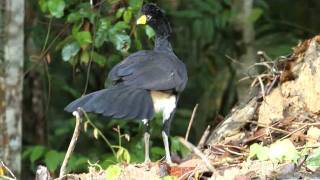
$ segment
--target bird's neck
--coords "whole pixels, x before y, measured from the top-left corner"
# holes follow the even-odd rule
[[[168,36],[160,36],[156,35],[155,42],[154,50],[165,51],[173,51],[172,48],[172,47],[168,38],[169,38],[169,34]]]
[[[161,20],[157,22],[159,23],[153,24],[151,25],[153,29],[154,29],[156,34],[155,43],[154,49],[156,50],[160,50],[173,51],[171,45],[169,41],[169,37],[171,33],[171,29],[170,25],[166,19],[165,18]]]

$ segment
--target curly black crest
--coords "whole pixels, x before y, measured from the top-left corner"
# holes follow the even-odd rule
[[[156,4],[152,3],[147,3],[149,4],[146,4],[142,7],[141,12],[146,15],[150,15],[154,18],[162,18],[164,17],[164,13],[163,12]]]

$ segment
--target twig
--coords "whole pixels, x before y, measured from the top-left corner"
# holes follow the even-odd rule
[[[5,165],[3,161],[0,161],[1,162],[1,166],[5,168],[10,174],[14,179],[17,179],[11,170]]]
[[[199,149],[189,142],[182,138],[179,138],[179,141],[185,146],[189,149],[193,151],[196,155],[200,157],[210,171],[211,171],[215,174],[218,174],[214,167],[211,165],[209,161],[206,157]]]
[[[265,124],[256,122],[257,121],[246,121],[249,123],[256,124],[258,126],[271,129],[277,131],[284,133],[289,134],[290,132],[277,128],[273,127],[274,126],[269,126]]]
[[[264,85],[262,80],[260,76],[256,77],[258,78],[260,84],[262,96],[263,96],[263,99],[265,99],[265,94],[266,96]]]
[[[244,156],[247,154],[245,153],[239,153],[229,149],[230,148],[225,148],[225,151],[230,152],[228,153],[234,154],[240,156]]]
[[[301,127],[296,129],[285,136],[280,139],[281,140],[282,140],[290,136],[296,132],[303,129],[307,127],[309,125],[305,125]]]
[[[74,111],[73,114],[76,118],[76,124],[73,135],[71,140],[66,154],[62,165],[60,171],[59,177],[61,177],[65,175],[66,171],[67,164],[74,149],[78,138],[80,134],[82,118],[81,112],[79,108],[78,107],[77,111]]]
[[[197,146],[197,148],[202,148],[204,145],[210,132],[210,125],[208,125],[201,138]]]
[[[196,104],[193,110],[190,121],[189,122],[188,128],[185,136],[185,139],[187,142],[188,138],[191,128],[195,115],[196,112],[198,107],[198,104]]]

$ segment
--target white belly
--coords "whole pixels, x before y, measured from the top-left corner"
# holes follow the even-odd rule
[[[176,105],[176,96],[171,94],[158,91],[151,91],[151,96],[153,101],[154,107],[155,112],[158,113],[162,112],[164,117],[165,118],[169,118],[172,111],[175,109]]]

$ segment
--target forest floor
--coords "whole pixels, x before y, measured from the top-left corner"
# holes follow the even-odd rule
[[[146,164],[120,164],[113,166],[114,170],[93,170],[89,173],[83,174],[69,174],[63,179],[107,179],[135,179],[139,180],[164,179],[227,179],[245,180],[256,179],[320,179],[320,51],[320,35],[296,45],[291,55],[273,60],[267,57],[265,53],[259,52],[258,54],[263,60],[255,65],[265,67],[265,71],[254,76],[252,80],[252,88],[257,90],[247,102],[234,108],[229,115],[216,126],[204,133],[205,144],[196,147],[185,141],[183,143],[194,153],[178,164],[169,167],[166,163],[157,162]]]

